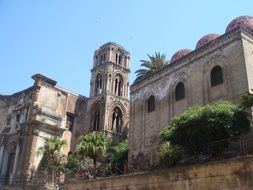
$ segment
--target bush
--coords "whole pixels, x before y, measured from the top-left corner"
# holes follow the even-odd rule
[[[176,164],[182,157],[182,150],[179,146],[171,144],[170,142],[163,142],[160,146],[160,147],[157,153],[158,155],[159,161],[162,165],[167,166],[172,166]]]
[[[224,149],[224,148],[228,147],[228,141],[227,139],[235,137],[243,133],[246,133],[250,131],[250,122],[247,116],[244,111],[240,109],[231,103],[222,101],[211,105],[201,106],[195,106],[190,108],[180,115],[176,117],[172,120],[171,124],[162,131],[160,136],[163,141],[169,141],[174,145],[178,145],[180,146],[191,155],[207,154],[212,157],[216,157],[220,155]]]
[[[72,154],[70,154],[68,155],[67,162],[64,167],[65,169],[65,173],[68,174],[74,174],[79,173],[82,169],[83,164],[83,160],[78,156],[76,152]]]
[[[126,166],[128,158],[128,143],[125,139],[125,141],[123,141],[117,145],[112,147],[108,149],[107,155],[107,159],[108,163],[107,164],[109,172],[115,174],[120,174],[124,173],[124,167]]]

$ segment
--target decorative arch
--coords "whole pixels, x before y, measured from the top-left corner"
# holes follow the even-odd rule
[[[115,106],[112,112],[112,124],[111,131],[116,131],[114,132],[120,133],[122,132],[123,120],[123,114],[121,109],[119,108],[121,107]]]
[[[176,86],[175,91],[175,100],[178,101],[183,100],[185,97],[185,87],[183,82],[179,82]]]
[[[114,107],[119,107],[121,110],[123,114],[124,115],[125,115],[127,111],[124,105],[119,101],[114,101],[111,105],[110,107],[112,111]]]
[[[102,108],[100,103],[99,102],[95,102],[92,106],[90,113],[91,119],[91,127],[93,131],[98,131],[100,130],[101,120],[101,108]]]
[[[223,83],[223,73],[222,68],[218,65],[217,65],[213,67],[210,73],[210,78],[212,88],[214,86],[216,86]]]

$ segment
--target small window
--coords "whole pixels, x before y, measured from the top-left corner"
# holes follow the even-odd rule
[[[116,54],[116,56],[115,61],[117,65],[118,62],[118,54]]]
[[[16,122],[19,123],[20,121],[20,114],[17,114],[16,117]]]
[[[122,96],[122,94],[123,88],[122,90],[123,86],[123,80],[121,76],[119,75],[117,75],[114,80],[114,94],[118,96]]]
[[[118,63],[121,67],[122,58],[120,54],[119,57]]]
[[[104,53],[101,57],[101,64],[104,64],[106,60],[106,57]]]
[[[175,97],[176,101],[179,101],[185,98],[185,88],[183,83],[181,82],[178,84],[177,85],[175,91]]]
[[[10,125],[11,121],[11,117],[9,115],[6,120],[6,125]]]
[[[222,68],[219,66],[215,66],[211,71],[210,77],[211,79],[211,85],[212,87],[223,83],[223,79]]]
[[[74,122],[74,115],[73,115],[69,113],[67,113],[67,117],[66,128],[68,128],[70,132],[71,131],[73,130]]]
[[[155,111],[155,97],[154,96],[150,96],[148,100],[147,106],[148,110],[147,108],[148,113]]]
[[[98,95],[102,93],[102,86],[103,80],[102,82],[102,77],[99,73],[97,77],[96,76],[95,90],[95,95]]]

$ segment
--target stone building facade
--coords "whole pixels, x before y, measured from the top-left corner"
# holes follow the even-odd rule
[[[38,148],[42,146],[46,138],[57,135],[68,142],[63,149],[63,153],[67,155],[70,151],[74,151],[79,137],[83,134],[93,131],[104,131],[116,141],[127,138],[129,121],[129,102],[128,97],[129,81],[129,65],[130,55],[124,48],[117,44],[109,42],[95,51],[93,67],[91,71],[90,90],[90,96],[86,97],[69,91],[56,86],[57,82],[40,74],[32,76],[35,82],[33,86],[25,90],[9,96],[0,95],[0,184],[15,184],[27,182],[33,182],[34,177],[42,156],[37,154]]]
[[[129,158],[130,162],[141,153],[145,155],[152,165],[156,160],[155,155],[160,142],[159,134],[164,127],[169,124],[172,118],[178,115],[193,105],[202,105],[220,100],[227,100],[237,104],[240,94],[246,91],[253,89],[253,17],[245,16],[234,19],[228,26],[224,35],[210,34],[205,36],[198,41],[195,50],[184,49],[177,52],[172,56],[170,63],[162,69],[138,81],[131,85],[130,102],[130,115]]]

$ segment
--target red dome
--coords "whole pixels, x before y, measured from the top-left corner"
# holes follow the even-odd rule
[[[219,37],[220,35],[212,33],[204,36],[198,41],[196,46],[195,49],[197,49],[203,46]]]
[[[171,58],[171,62],[173,62],[183,57],[192,51],[191,49],[184,49],[180,50],[175,53],[174,54]]]
[[[241,26],[239,27],[244,27],[251,30],[252,32],[253,30],[253,17],[251,16],[242,16],[238,17],[232,20],[229,24],[226,29],[226,32],[228,32],[235,28]]]

